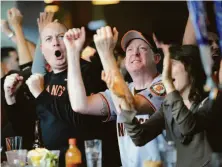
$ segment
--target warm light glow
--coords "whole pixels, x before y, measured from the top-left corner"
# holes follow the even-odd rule
[[[59,10],[59,6],[55,5],[47,5],[45,8],[45,12],[54,12],[54,13],[58,11]]]
[[[92,4],[95,5],[105,5],[116,4],[120,2],[120,0],[92,0]]]
[[[55,0],[44,0],[44,2],[48,4],[53,2]]]

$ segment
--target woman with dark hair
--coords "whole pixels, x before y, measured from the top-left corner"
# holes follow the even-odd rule
[[[120,114],[120,117],[133,141],[138,146],[142,146],[144,145],[166,130],[166,139],[169,141],[174,141],[177,149],[177,166],[182,167],[197,167],[208,166],[213,151],[222,151],[222,141],[219,140],[221,131],[221,111],[219,111],[222,106],[222,98],[221,93],[218,93],[216,100],[212,103],[205,95],[203,88],[205,81],[205,77],[200,58],[198,47],[190,45],[178,46],[173,46],[169,48],[165,45],[163,45],[163,49],[165,57],[164,58],[162,78],[167,94],[159,112],[155,112],[144,124],[140,124],[138,120],[135,117],[137,110],[128,106],[130,106],[123,97],[119,94],[118,90],[114,90],[115,80],[115,74],[110,73],[105,76],[104,80],[106,81],[107,85],[112,92],[121,99],[120,106],[122,110]],[[221,62],[220,75],[222,75],[222,64]],[[220,85],[222,82],[222,77],[220,80]],[[213,147],[212,143],[218,148]]]

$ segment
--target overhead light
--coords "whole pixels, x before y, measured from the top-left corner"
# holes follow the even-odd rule
[[[55,0],[44,0],[44,2],[48,4],[53,2]]]
[[[45,12],[54,12],[54,13],[58,11],[59,10],[59,6],[57,5],[47,5],[45,8]]]
[[[45,3],[48,4],[52,3],[54,0],[44,0]]]
[[[88,24],[88,28],[93,31],[94,31],[102,27],[106,26],[106,21],[104,20],[92,20],[94,21],[90,21]]]
[[[121,1],[119,0],[92,0],[92,4],[95,5],[104,5],[117,4]]]

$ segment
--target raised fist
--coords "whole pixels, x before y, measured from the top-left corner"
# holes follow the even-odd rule
[[[23,18],[22,14],[21,13],[18,9],[14,8],[10,8],[12,9],[9,9],[7,13],[8,17],[8,20],[11,26],[15,27],[16,25],[20,25],[21,26]]]
[[[85,31],[84,27],[81,27],[81,29],[77,28],[70,29],[65,33],[64,38],[64,42],[66,46],[68,52],[69,51],[75,51],[80,52],[83,48],[83,47],[85,40]]]
[[[45,26],[53,21],[54,13],[52,12],[42,12],[41,11],[40,16],[37,20],[38,27],[39,31],[40,34],[41,32]]]
[[[35,74],[31,75],[28,79],[27,81],[26,79],[26,83],[29,88],[30,92],[32,93],[35,98],[37,98],[44,89],[44,79],[43,75],[39,74]]]
[[[114,49],[116,45],[118,38],[118,32],[116,28],[114,26],[113,30],[108,26],[104,27],[103,27],[97,30],[97,32],[94,36],[94,41],[98,52],[101,54],[105,52],[113,52]]]
[[[12,74],[10,75],[5,78],[4,87],[6,101],[8,105],[11,105],[15,103],[16,102],[15,99],[16,93],[18,89],[22,84],[23,78],[22,76],[19,76],[19,74]]]

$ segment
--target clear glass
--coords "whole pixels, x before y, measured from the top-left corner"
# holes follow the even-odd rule
[[[87,163],[87,167],[102,167],[102,141],[100,140],[94,139],[96,140],[89,140],[85,141],[85,150]]]
[[[177,157],[177,151],[175,145],[176,144],[172,141],[168,141],[166,149],[164,154],[165,164],[166,162],[166,167],[176,167]]]
[[[4,140],[6,140],[6,147],[7,151],[13,150],[17,150],[22,149],[22,137],[20,136],[15,136],[13,137],[8,137]]]
[[[10,151],[6,151],[7,161],[9,165],[24,166],[26,164],[27,150],[12,150]]]

